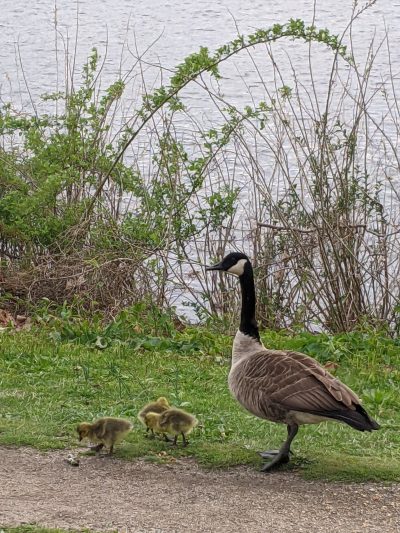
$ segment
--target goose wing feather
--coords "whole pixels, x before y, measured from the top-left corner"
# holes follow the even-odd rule
[[[301,353],[270,350],[266,350],[255,354],[243,363],[245,367],[241,372],[244,377],[247,386],[259,391],[259,402],[268,404],[272,403],[277,404],[289,410],[296,410],[310,413],[315,412],[332,411],[345,408],[354,410],[359,403],[357,396],[346,386],[327,371],[313,359]]]

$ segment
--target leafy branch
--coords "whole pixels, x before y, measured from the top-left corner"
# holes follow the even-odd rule
[[[289,38],[293,40],[302,40],[306,42],[315,42],[324,44],[338,55],[350,62],[352,57],[346,55],[347,51],[339,36],[331,34],[328,29],[319,29],[312,25],[306,26],[304,21],[300,19],[291,19],[285,24],[276,24],[267,29],[260,29],[247,36],[240,35],[235,39],[217,49],[213,55],[209,54],[208,48],[202,46],[199,52],[189,55],[177,68],[175,74],[171,77],[169,86],[161,86],[151,94],[145,96],[142,107],[137,114],[142,118],[142,122],[136,130],[132,132],[122,145],[120,150],[109,170],[100,181],[86,208],[84,218],[88,218],[103,188],[128,148],[143,128],[165,104],[169,104],[172,110],[176,111],[185,108],[177,96],[179,92],[191,82],[206,72],[218,79],[220,76],[218,67],[223,62],[242,51],[254,46],[274,42],[282,38]]]

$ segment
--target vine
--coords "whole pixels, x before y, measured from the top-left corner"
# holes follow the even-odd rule
[[[177,66],[175,74],[171,77],[169,85],[159,87],[152,93],[144,97],[142,106],[138,113],[142,120],[140,126],[127,138],[110,168],[97,187],[85,211],[85,218],[88,218],[104,186],[127,149],[143,128],[160,109],[168,103],[172,111],[183,110],[184,106],[178,96],[179,92],[203,73],[207,72],[216,79],[220,78],[219,65],[233,56],[246,49],[257,45],[274,42],[282,38],[289,38],[293,40],[302,40],[306,42],[316,42],[324,44],[348,62],[352,61],[352,57],[347,55],[347,47],[343,45],[339,36],[331,34],[327,28],[319,29],[312,25],[307,26],[302,19],[291,19],[285,24],[275,24],[267,29],[259,29],[255,32],[246,36],[240,35],[235,39],[217,49],[211,56],[207,47],[201,47],[199,52],[192,54],[185,58],[183,62]]]

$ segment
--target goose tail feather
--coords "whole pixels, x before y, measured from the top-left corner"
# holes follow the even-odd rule
[[[347,424],[353,428],[360,431],[367,431],[378,430],[380,426],[365,410],[361,405],[357,405],[355,410],[346,409],[348,410],[326,411],[319,413],[327,418],[331,418],[343,422]]]

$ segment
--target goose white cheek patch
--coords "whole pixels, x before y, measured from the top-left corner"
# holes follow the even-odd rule
[[[237,276],[241,276],[242,275],[244,271],[245,265],[247,262],[247,260],[245,259],[240,259],[240,260],[226,271]]]

